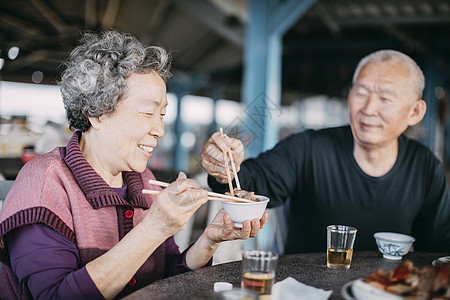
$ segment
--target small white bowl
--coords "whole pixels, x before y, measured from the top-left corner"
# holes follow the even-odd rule
[[[264,196],[258,195],[254,196],[260,201],[248,203],[240,202],[233,202],[223,201],[222,204],[225,212],[230,214],[231,219],[236,227],[241,228],[245,220],[251,220],[255,218],[261,218],[266,208],[268,201],[269,203],[269,198]]]
[[[415,240],[413,237],[405,234],[396,233],[392,232],[378,232],[374,234],[374,236],[378,249],[383,255],[384,258],[392,260],[398,260],[402,259],[402,256],[407,254],[411,248],[412,244]]]

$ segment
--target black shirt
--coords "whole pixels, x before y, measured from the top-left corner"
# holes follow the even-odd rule
[[[310,130],[291,136],[277,144],[273,149],[261,154],[255,159],[249,159],[243,162],[239,175],[242,188],[270,198],[269,207],[278,206],[290,198],[290,208],[288,214],[288,233],[285,253],[326,251],[326,226],[332,224],[355,226],[358,230],[354,250],[376,250],[376,244],[372,234],[381,231],[388,231],[408,234],[415,237],[414,249],[418,251],[450,251],[450,198],[444,171],[441,163],[428,148],[403,135],[399,137],[399,150],[397,159],[391,170],[385,175],[378,177],[369,176],[360,168],[353,156],[353,137],[349,126],[317,130]],[[226,185],[221,185],[209,176],[209,185],[216,191],[226,191]]]

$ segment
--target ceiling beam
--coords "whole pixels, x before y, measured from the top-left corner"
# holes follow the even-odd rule
[[[325,26],[329,29],[330,33],[334,35],[335,36],[339,36],[341,30],[339,25],[335,18],[334,18],[328,10],[322,3],[318,2],[313,6],[313,9],[317,16],[321,19]]]
[[[398,39],[393,39],[388,37],[383,39],[378,37],[352,38],[340,38],[338,43],[332,39],[327,38],[323,39],[317,39],[312,42],[309,38],[292,35],[285,39],[284,42],[285,57],[295,57],[301,60],[303,59],[301,55],[309,53],[322,57],[324,53],[328,53],[332,56],[335,56],[337,52],[351,55],[355,52],[360,51],[366,51],[372,49],[386,47],[401,47],[401,44]]]
[[[96,7],[97,1],[95,0],[85,0],[85,27],[88,28],[95,28],[97,24],[97,11]]]
[[[272,25],[272,32],[277,34],[284,35],[309,9],[317,0],[288,0],[282,1],[276,0],[273,8],[275,11],[275,20]]]
[[[174,2],[178,7],[191,16],[201,22],[224,38],[238,47],[242,48],[243,44],[243,30],[242,26],[227,26],[226,21],[227,16],[219,10],[213,5],[210,2],[201,0],[192,0],[188,1],[184,0],[174,0]]]
[[[102,29],[109,29],[113,27],[114,27],[120,8],[121,4],[121,0],[109,0],[108,3],[103,19],[102,24]]]
[[[196,51],[189,51],[190,49],[186,50],[184,56],[182,53],[180,57],[184,62],[183,71],[193,70],[197,67],[202,61],[207,60],[207,57],[213,54],[215,49],[222,47],[225,42],[218,36],[211,36],[214,34],[209,33],[204,36],[190,47],[196,47]],[[187,59],[186,60],[187,53],[191,53]],[[199,47],[200,44],[203,47]]]
[[[34,64],[38,62],[45,61],[49,56],[48,51],[44,49],[40,49],[40,50],[35,51],[25,56],[22,56],[15,60],[10,62],[6,65],[5,71],[10,72],[14,72],[18,70]]]
[[[59,15],[49,6],[44,2],[41,0],[31,0],[31,2],[36,8],[47,20],[59,33],[63,33],[67,32],[70,28],[69,27]]]
[[[413,49],[415,49],[423,53],[424,53],[428,50],[424,43],[422,43],[405,33],[391,25],[386,25],[385,28],[386,32],[395,38],[399,39],[400,41],[404,43],[406,47]]]
[[[438,15],[422,16],[416,15],[414,16],[394,16],[390,17],[388,16],[372,18],[371,17],[357,18],[353,17],[345,18],[340,18],[336,21],[342,26],[352,26],[371,25],[402,24],[406,24],[411,25],[415,24],[419,25],[442,24],[450,24],[450,15]]]
[[[35,36],[42,33],[36,28],[40,28],[38,26],[22,19],[9,15],[4,12],[0,12],[0,19],[1,23],[5,23],[8,24],[13,27],[17,28],[18,30],[31,36]]]
[[[148,22],[145,26],[145,30],[142,33],[139,39],[143,44],[150,44],[164,23],[170,10],[171,5],[171,1],[158,1],[155,8],[152,12],[148,18]]]

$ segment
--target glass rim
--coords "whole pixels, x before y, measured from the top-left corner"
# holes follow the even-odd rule
[[[345,233],[350,233],[357,232],[357,230],[355,227],[344,225],[328,225],[327,228],[327,230],[331,230],[332,232]]]
[[[279,254],[275,253],[277,252],[262,250],[246,250],[242,252],[242,258],[257,258],[267,260],[275,260],[279,258]]]

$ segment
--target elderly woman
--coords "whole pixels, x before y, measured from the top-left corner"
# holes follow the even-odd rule
[[[158,279],[199,268],[211,263],[212,256],[221,241],[254,237],[267,220],[267,213],[261,219],[247,220],[241,230],[234,227],[228,214],[220,211],[196,242],[181,254],[172,236],[183,229],[195,211],[207,201],[207,192],[181,172],[177,179],[156,196],[142,194],[142,189],[161,189],[148,183],[154,177],[147,164],[158,141],[164,134],[164,117],[167,105],[165,80],[169,77],[169,57],[163,49],[158,47],[144,47],[133,36],[110,30],[99,34],[86,33],[80,45],[72,51],[61,81],[61,89],[69,124],[74,133],[67,145],[35,158],[23,167],[6,199],[0,215],[0,253],[3,264],[0,277],[0,294],[8,299],[107,299],[124,296]]]

